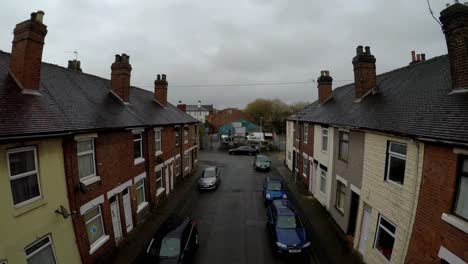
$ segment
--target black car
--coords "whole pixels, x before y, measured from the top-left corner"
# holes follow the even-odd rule
[[[242,146],[234,149],[230,149],[229,152],[230,155],[247,155],[252,156],[257,154],[258,152],[259,151],[251,147],[247,146]]]
[[[198,246],[198,232],[195,220],[190,218],[180,218],[174,217],[167,220],[151,240],[146,251],[146,263],[191,263],[194,254]]]

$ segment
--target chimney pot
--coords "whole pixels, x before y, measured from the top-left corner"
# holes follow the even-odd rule
[[[160,74],[157,74],[157,80],[160,80]]]
[[[421,61],[425,61],[426,60],[425,55],[423,52],[421,55]]]
[[[367,46],[365,48],[365,54],[372,54],[370,52],[370,48],[371,47]]]
[[[356,50],[356,54],[359,55],[363,53],[363,46],[359,45]]]
[[[414,62],[416,61],[416,55],[414,49],[412,52],[411,50],[412,62]]]
[[[165,79],[166,81],[166,75],[164,74],[161,75],[162,77],[163,82]]]
[[[43,17],[45,13],[41,10],[39,10],[38,12],[37,10],[36,17],[35,21],[41,23],[43,22]]]
[[[421,54],[417,54],[417,61],[420,62],[421,60]]]

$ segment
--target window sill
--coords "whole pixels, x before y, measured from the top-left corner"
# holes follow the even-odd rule
[[[157,191],[156,196],[158,196],[165,191],[165,188],[159,188]]]
[[[163,154],[164,153],[160,150],[158,151],[156,151],[155,155],[156,157]]]
[[[321,152],[327,154],[328,151],[326,151],[322,149],[321,148]]]
[[[41,197],[39,197],[39,198],[35,200],[19,206],[20,207],[15,207],[15,209],[13,213],[13,216],[17,217],[28,212],[33,210],[37,208],[47,204],[47,201]]]
[[[454,215],[443,213],[441,217],[441,219],[453,226],[463,231],[467,234],[468,234],[468,222],[465,221]]]
[[[89,254],[91,255],[104,244],[110,239],[109,235],[105,235],[93,243],[90,247],[90,249]]]
[[[92,177],[88,177],[80,180],[81,182],[87,186],[88,186],[97,182],[101,180],[101,177],[99,176],[90,176]]]
[[[307,175],[303,173],[303,175],[302,173],[303,177],[307,178]]]
[[[137,210],[137,214],[141,212],[142,210],[148,206],[148,202],[144,201],[146,202],[144,202],[138,206]]]
[[[137,165],[142,163],[146,160],[145,159],[141,157],[134,160],[134,165]]]
[[[342,216],[344,216],[344,209],[340,208],[335,205],[334,207],[338,213],[339,212],[341,215]]]

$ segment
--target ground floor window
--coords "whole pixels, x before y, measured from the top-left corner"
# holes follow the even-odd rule
[[[303,155],[303,174],[306,178],[307,175],[308,169],[308,164],[307,157],[304,157]]]
[[[336,198],[336,208],[340,211],[344,213],[344,206],[346,194],[346,187],[342,182],[338,181],[337,180]]]
[[[180,157],[177,157],[176,160],[176,176],[180,174]]]
[[[321,168],[320,171],[320,193],[321,191],[324,195],[325,194],[326,188],[327,172],[328,171],[323,168]]]
[[[374,246],[386,259],[390,260],[392,255],[393,247],[395,242],[396,226],[388,221],[383,217],[379,215],[377,230]]]
[[[27,264],[53,264],[57,263],[55,253],[52,244],[50,236],[46,236],[46,237],[39,240],[26,248],[25,251],[27,258]],[[1,263],[7,263],[2,261]]]
[[[189,158],[188,154],[185,154],[184,157],[184,161],[185,167],[184,165],[185,169],[184,169],[185,171],[189,169]]]
[[[144,179],[141,179],[140,181],[136,183],[136,190],[137,206],[139,207],[144,203],[146,202],[145,194],[144,183]]]
[[[105,236],[105,234],[102,215],[101,210],[101,206],[99,205],[90,210],[84,214],[84,219],[85,221],[87,234],[88,238],[91,248],[93,248],[93,244],[97,242],[100,239]]]
[[[163,188],[162,181],[162,170],[160,167],[158,170],[157,168],[156,175],[156,189],[158,190]]]
[[[288,160],[290,161],[292,157],[291,151],[288,151]]]

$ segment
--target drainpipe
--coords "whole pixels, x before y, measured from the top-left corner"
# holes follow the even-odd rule
[[[150,210],[152,209],[154,205],[152,202],[151,191],[150,182],[152,182],[150,176],[151,175],[150,173],[149,146],[149,129],[145,131],[146,135],[146,142],[145,147],[146,145],[145,164],[147,176],[146,178],[147,180],[147,184],[145,184],[146,190],[145,194],[148,193],[150,197],[149,196],[150,206]]]

